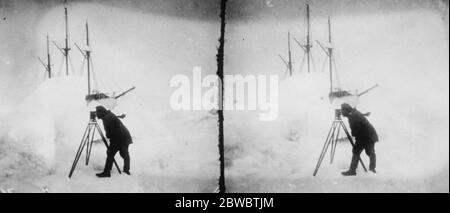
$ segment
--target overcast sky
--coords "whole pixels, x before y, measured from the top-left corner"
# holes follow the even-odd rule
[[[220,0],[69,0],[68,3],[80,3],[84,2],[95,3],[99,3],[108,6],[112,6],[134,10],[138,12],[156,14],[178,17],[188,19],[211,20],[219,20],[218,16],[220,8]],[[53,6],[55,6],[64,2],[63,0],[31,0],[27,1],[23,0],[0,0],[0,8],[13,9],[21,9],[28,5],[33,4],[38,6],[47,8]]]
[[[0,0],[0,50],[0,69],[2,73],[0,77],[3,82],[0,86],[0,92],[15,96],[10,94],[11,87],[6,85],[28,85],[32,82],[36,81],[34,76],[30,76],[27,72],[30,65],[38,65],[35,57],[43,55],[40,51],[42,47],[34,42],[43,42],[43,35],[37,35],[36,27],[49,10],[62,5],[63,0]],[[228,0],[227,7],[227,34],[226,63],[239,65],[241,70],[243,65],[240,60],[231,60],[230,54],[242,58],[236,51],[243,51],[246,56],[253,52],[257,55],[264,52],[274,54],[277,61],[276,54],[282,53],[282,49],[273,50],[273,48],[284,48],[284,42],[270,48],[272,51],[259,51],[264,45],[254,43],[247,48],[242,42],[242,35],[261,37],[261,34],[252,31],[251,25],[243,26],[247,23],[256,23],[266,25],[271,30],[263,30],[265,37],[276,36],[272,38],[268,38],[270,42],[282,41],[287,30],[298,30],[297,35],[303,34],[305,14],[305,6],[306,0]],[[74,19],[71,9],[75,8],[81,2],[92,2],[114,10],[127,11],[134,17],[142,15],[149,15],[161,17],[167,17],[173,20],[183,20],[220,26],[219,18],[220,0],[70,0],[69,9],[71,13],[69,18],[72,24]],[[327,16],[352,18],[367,15],[382,15],[392,12],[407,12],[419,9],[434,10],[440,12],[448,27],[448,1],[444,0],[315,0],[310,2],[313,26],[312,33],[324,25],[323,18]],[[212,50],[217,46],[217,28],[213,32],[200,34],[212,42],[203,41],[198,43],[196,47],[211,45]],[[338,25],[347,23],[336,20],[336,29],[347,29]],[[175,30],[186,29],[190,26],[180,25]],[[215,53],[212,53],[211,57],[215,63]],[[12,74],[6,79],[4,73]],[[336,36],[344,34],[337,31]],[[188,29],[189,35],[194,35]],[[321,31],[316,35],[323,35]],[[228,73],[233,72],[229,68]]]
[[[69,1],[69,42],[72,47],[71,56],[75,69],[79,70],[82,63],[77,49],[73,46],[73,42],[82,43],[84,36],[84,21],[89,20],[92,46],[95,50],[95,64],[100,68],[97,72],[109,69],[111,74],[113,69],[118,70],[126,64],[128,68],[138,66],[133,70],[159,70],[163,73],[191,71],[192,66],[202,66],[205,72],[215,72],[216,68],[215,56],[217,52],[220,22],[219,16],[220,0],[154,0],[150,1],[140,0],[98,0],[84,1]],[[38,62],[37,57],[45,57],[45,39],[46,33],[50,33],[50,39],[62,44],[64,35],[62,0],[0,0],[0,57],[0,93],[1,105],[6,103],[10,100],[19,101],[33,90],[37,84],[41,82],[44,73],[43,68]],[[51,43],[50,50],[52,58],[53,71],[59,72],[61,54]],[[168,82],[161,80],[157,82],[169,86]],[[109,59],[110,63],[101,63]],[[126,49],[133,51],[116,51]]]
[[[418,9],[425,9],[434,8],[436,9],[445,5],[448,7],[448,0],[430,0],[426,1],[420,0],[313,0],[254,0],[229,0],[227,6],[227,14],[228,20],[235,21],[242,21],[254,19],[268,18],[279,19],[305,17],[305,4],[309,3],[312,10],[314,10],[313,16],[326,16],[347,15],[390,12],[395,11],[404,11]]]

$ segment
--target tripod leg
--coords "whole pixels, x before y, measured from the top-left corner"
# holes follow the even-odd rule
[[[107,149],[109,148],[109,147],[107,143],[106,139],[97,123],[94,125],[96,125],[96,129],[98,130],[100,137],[101,135],[102,140],[104,143]],[[121,173],[121,171],[117,163],[113,157],[114,166],[115,165],[119,173],[120,175]]]
[[[327,137],[323,146],[321,153],[319,157],[318,164],[321,164],[322,161],[326,152],[326,147],[327,147],[330,140],[335,127],[334,123],[333,123],[327,135]]]
[[[329,145],[331,141],[331,137],[329,136],[333,135],[337,124],[336,122],[333,122],[331,126],[325,142],[320,155],[318,161],[316,165],[315,172],[314,170],[313,176],[317,176],[316,175],[325,155]]]
[[[340,126],[337,127],[337,132],[335,138],[333,142],[334,144],[334,146],[332,146],[331,153],[330,165],[331,163],[332,165],[334,158],[336,149],[339,138],[340,128]]]
[[[86,133],[91,130],[89,129],[91,128],[89,124],[88,124],[83,135],[81,142],[78,149],[74,160],[70,171],[69,173],[69,177],[70,179],[75,169],[80,156],[81,156],[82,152],[86,142]]]
[[[69,175],[70,175],[70,177],[73,172],[79,159],[80,158],[86,144],[86,140],[89,136],[91,129],[91,125],[90,127],[89,123],[86,129],[82,139],[73,163],[72,166],[71,171]]]
[[[332,135],[331,134],[330,141],[331,146],[330,155],[330,164],[332,164],[333,158],[333,151],[335,148],[336,136],[335,131],[336,133],[336,128],[339,132],[339,125],[336,125]]]
[[[353,148],[355,145],[352,138],[347,129],[344,123],[342,122],[344,121],[340,121],[340,125],[342,126],[344,131],[346,134],[346,135],[352,146]],[[359,160],[359,161],[361,164],[365,172],[367,172],[367,170],[360,156],[358,156]]]
[[[86,160],[86,165],[88,165],[90,158],[92,147],[94,139],[95,132],[95,128],[93,132],[92,130],[92,135],[90,141],[90,142],[87,147]]]
[[[88,164],[88,158],[89,148],[91,143],[90,139],[90,135],[87,136],[86,148],[85,163],[86,167]]]
[[[86,143],[86,159],[88,158],[88,154],[90,145],[90,136],[95,129],[94,128],[92,124],[90,123],[89,122],[89,127],[90,127],[86,136],[85,141],[86,139],[85,145]],[[86,161],[86,165],[88,165],[87,163]]]
[[[331,147],[330,154],[330,164],[332,164],[332,154],[334,153],[332,153],[335,147],[335,144],[336,130],[340,129],[339,128],[339,124],[338,122],[334,122],[335,124],[332,134],[330,137],[330,143]]]

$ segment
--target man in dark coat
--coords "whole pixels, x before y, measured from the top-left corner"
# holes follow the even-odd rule
[[[102,106],[97,106],[96,111],[97,117],[103,121],[104,129],[106,133],[106,137],[109,138],[110,143],[109,147],[107,151],[107,157],[103,173],[95,174],[99,177],[110,177],[110,172],[112,168],[113,163],[115,154],[119,152],[124,161],[123,173],[130,175],[130,158],[128,150],[128,146],[132,143],[132,139],[130,134],[128,130],[116,115]]]
[[[365,115],[360,112],[346,103],[343,103],[341,106],[342,116],[347,117],[349,122],[352,136],[354,136],[356,141],[352,151],[353,154],[349,170],[341,173],[343,174],[341,175],[348,176],[356,175],[356,169],[358,165],[360,153],[365,149],[365,153],[369,156],[370,160],[369,170],[376,173],[375,166],[376,168],[376,156],[374,147],[376,142],[378,141],[378,137],[377,133],[375,129],[366,118]]]

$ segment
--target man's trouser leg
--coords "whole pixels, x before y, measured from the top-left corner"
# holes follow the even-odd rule
[[[104,172],[108,172],[109,173],[111,171],[114,160],[114,157],[117,152],[118,151],[119,151],[118,147],[117,147],[114,145],[110,145],[107,151],[107,157],[104,169]]]
[[[349,171],[354,171],[355,173],[358,166],[360,155],[364,148],[358,141],[355,144],[355,145],[352,150],[352,154],[353,153],[351,162],[350,166]]]
[[[370,170],[375,172],[376,164],[376,159],[375,148],[374,150],[375,143],[372,143],[366,147],[365,151],[367,155],[368,155],[370,160],[369,169]]]
[[[119,153],[123,159],[124,161],[123,171],[125,172],[129,172],[130,168],[130,158],[128,150],[128,146],[130,145],[125,145],[120,148]]]

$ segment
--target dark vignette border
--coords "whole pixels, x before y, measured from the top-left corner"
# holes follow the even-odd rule
[[[220,174],[218,182],[218,193],[226,193],[225,180],[225,173],[224,150],[224,129],[223,122],[224,124],[223,105],[223,97],[224,87],[222,83],[220,83],[219,96],[218,123],[218,146],[219,152],[220,170]],[[219,43],[218,52],[216,56],[217,62],[217,73],[216,73],[220,80],[220,82],[223,82],[224,76],[224,55],[225,33],[225,27],[226,23],[225,22],[226,6],[227,0],[220,0],[220,12],[219,16],[221,21]]]

